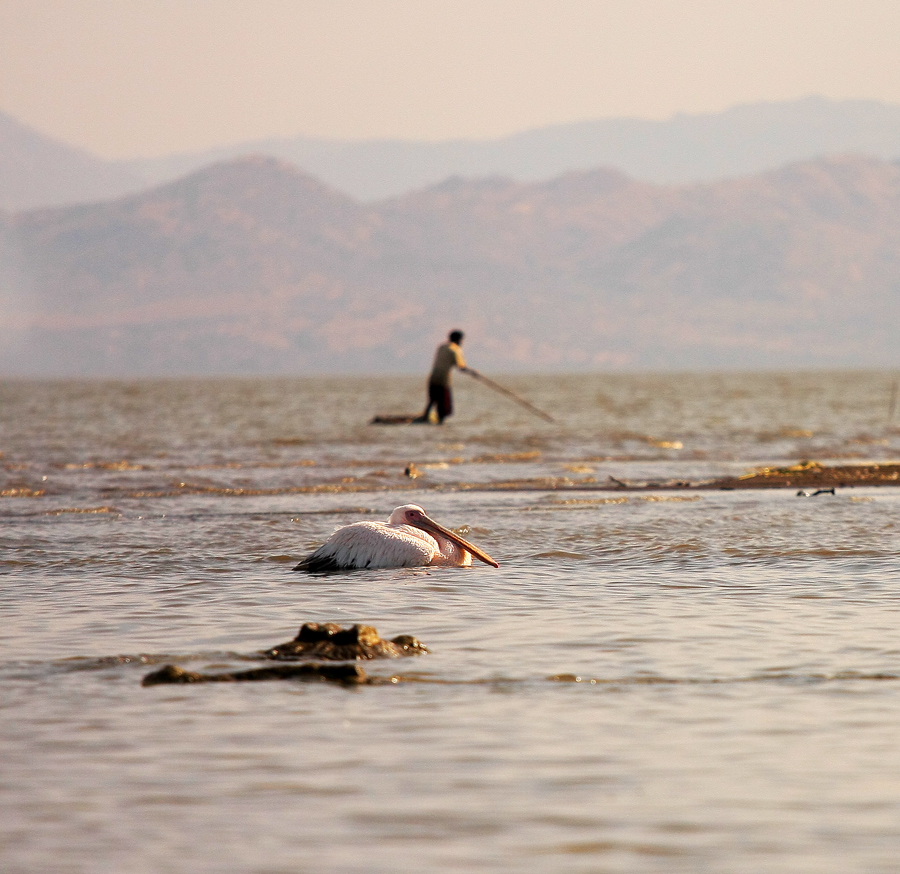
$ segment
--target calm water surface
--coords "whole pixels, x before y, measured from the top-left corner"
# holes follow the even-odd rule
[[[299,379],[134,382],[6,382],[0,386],[0,612],[0,830],[2,871],[29,872],[253,872],[748,872],[897,872],[900,864],[900,489],[856,488],[811,498],[793,490],[612,492],[609,484],[703,480],[811,458],[827,463],[900,458],[900,422],[889,420],[893,375],[885,373],[509,378],[506,383],[559,420],[551,426],[478,384],[458,379],[457,414],[444,428],[369,426],[373,414],[416,412],[424,401],[421,380]],[[304,620],[371,623],[385,636],[413,633],[432,650],[420,658],[366,663],[368,673],[400,682],[355,690],[294,682],[141,687],[141,678],[163,661],[202,671],[253,666],[255,652],[293,637]],[[292,573],[291,565],[343,523],[378,517],[411,500],[484,547],[502,568],[379,570],[312,578]]]

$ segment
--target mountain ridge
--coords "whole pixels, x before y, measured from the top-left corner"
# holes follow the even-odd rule
[[[105,161],[49,138],[0,112],[0,208],[11,211],[114,199],[187,175],[206,165],[249,154],[264,154],[291,162],[327,184],[359,200],[376,201],[431,186],[451,176],[478,177],[505,175],[524,181],[545,181],[570,171],[610,165],[639,180],[664,184],[690,184],[762,172],[789,163],[848,151],[886,159],[900,158],[900,106],[863,100],[838,101],[812,96],[793,101],[747,104],[714,113],[676,115],[666,120],[611,118],[544,126],[493,139],[426,142],[394,140],[345,141],[299,137],[238,143],[200,152],[129,161]]]
[[[0,372],[24,375],[162,375],[227,373],[412,372],[426,368],[434,345],[454,325],[465,329],[482,367],[496,371],[549,370],[896,366],[894,329],[900,318],[900,164],[862,156],[829,157],[737,179],[684,187],[643,183],[610,168],[571,172],[544,183],[504,179],[452,180],[376,204],[360,203],[278,159],[258,156],[215,165],[172,183],[113,202],[33,211],[5,217],[0,238]]]

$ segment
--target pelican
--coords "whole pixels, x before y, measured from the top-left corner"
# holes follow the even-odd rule
[[[317,572],[364,568],[384,568],[434,566],[471,567],[473,556],[494,567],[500,567],[491,557],[458,535],[431,519],[422,507],[411,503],[394,509],[387,523],[364,521],[338,528],[328,541],[298,564],[293,570]]]

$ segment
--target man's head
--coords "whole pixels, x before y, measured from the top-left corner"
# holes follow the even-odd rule
[[[458,345],[462,342],[464,336],[463,332],[458,330],[453,330],[449,335],[449,341]]]

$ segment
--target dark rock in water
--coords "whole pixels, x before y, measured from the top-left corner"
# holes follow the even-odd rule
[[[174,665],[168,665],[145,676],[142,682],[142,686],[211,682],[262,681],[284,679],[320,680],[352,685],[360,685],[368,682],[368,678],[364,670],[356,664],[324,664],[307,663],[300,665],[279,665],[241,671],[210,674],[187,671]]]
[[[389,641],[381,639],[373,626],[355,625],[349,628],[342,628],[334,623],[304,623],[295,639],[262,652],[265,657],[277,660],[322,659],[334,661],[345,661],[361,659],[390,658],[428,653],[426,647],[412,635],[400,635]]]
[[[276,665],[246,670],[210,674],[188,671],[171,664],[165,666],[145,676],[142,685],[254,681],[285,679],[321,680],[353,685],[373,683],[363,669],[353,662],[360,659],[389,658],[427,653],[427,649],[412,635],[400,635],[389,641],[381,639],[374,627],[359,624],[345,629],[334,623],[304,623],[295,639],[262,652],[262,657],[282,661],[297,661],[303,659],[324,659],[331,662],[342,661],[346,664],[320,664],[313,661],[298,665]]]

